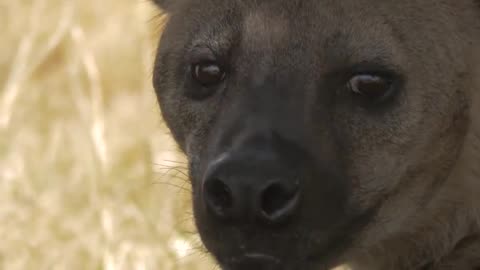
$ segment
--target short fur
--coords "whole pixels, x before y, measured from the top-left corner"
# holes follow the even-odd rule
[[[169,18],[158,49],[153,81],[164,118],[178,144],[189,160],[196,223],[205,246],[225,269],[235,269],[226,263],[227,259],[252,249],[280,257],[286,270],[322,270],[347,262],[356,270],[459,270],[480,269],[480,5],[478,0],[263,0],[156,0],[157,4],[169,13]],[[246,146],[249,136],[274,133],[301,151],[308,173],[302,180],[305,190],[305,200],[295,220],[281,228],[260,228],[253,224],[233,226],[211,220],[201,207],[201,180],[209,163],[227,150]],[[380,106],[364,106],[345,92],[342,83],[357,67],[366,68],[371,62],[394,72],[398,79],[398,94],[391,103]],[[207,47],[228,66],[227,78],[209,97],[193,100],[188,93],[202,90],[193,83],[188,70],[197,47]],[[256,149],[265,146],[260,139]]]

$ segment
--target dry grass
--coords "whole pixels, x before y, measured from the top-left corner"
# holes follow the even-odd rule
[[[202,253],[191,249],[199,243],[189,232],[193,230],[187,192],[180,187],[185,184],[182,161],[163,126],[150,82],[152,59],[161,21],[155,16],[157,12],[147,0],[20,0],[16,1],[0,1],[0,31],[2,35],[0,46],[0,226],[0,269],[16,270],[67,269],[143,270],[152,269],[213,269]],[[179,167],[180,171],[168,168]]]

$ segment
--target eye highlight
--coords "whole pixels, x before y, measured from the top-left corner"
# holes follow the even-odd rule
[[[217,63],[213,61],[205,61],[195,64],[193,64],[191,70],[193,79],[203,86],[206,87],[210,87],[220,83],[225,79],[226,73],[224,69]]]
[[[214,50],[206,46],[196,46],[190,50],[186,56],[186,65],[182,67],[182,71],[186,77],[187,84],[185,90],[184,95],[192,100],[201,101],[213,96],[216,93],[222,90],[225,84],[224,82],[228,74],[227,65],[228,63],[224,53],[218,50]]]
[[[365,97],[370,100],[374,101],[378,101],[383,99],[389,95],[392,89],[392,80],[388,78],[382,76],[369,74],[360,74],[352,77],[348,82],[347,86],[349,90],[358,95]]]

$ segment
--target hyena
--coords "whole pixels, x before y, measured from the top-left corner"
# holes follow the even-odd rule
[[[324,270],[346,263],[356,270],[461,270],[480,269],[480,109],[477,97],[480,93],[480,1],[474,0],[155,0],[168,19],[161,36],[155,62],[153,81],[162,114],[175,140],[188,159],[193,199],[194,220],[203,243],[223,270]]]

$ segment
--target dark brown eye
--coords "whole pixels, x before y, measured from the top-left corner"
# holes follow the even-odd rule
[[[221,82],[225,77],[225,72],[221,66],[214,62],[208,62],[200,63],[192,65],[192,75],[195,80],[203,86],[207,87],[215,85]]]
[[[365,97],[370,100],[376,101],[383,100],[383,98],[388,96],[391,91],[392,83],[390,79],[381,76],[375,75],[370,75],[367,74],[363,75],[357,75],[351,78],[348,84],[348,88],[354,93]]]

